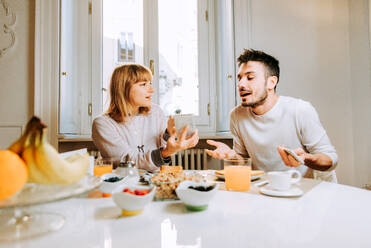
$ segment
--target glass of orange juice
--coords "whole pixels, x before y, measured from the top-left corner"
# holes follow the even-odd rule
[[[241,159],[228,159],[224,160],[224,167],[225,185],[227,190],[238,191],[247,191],[250,189],[251,173],[251,159],[249,158],[245,158]]]
[[[112,173],[113,165],[113,161],[110,159],[104,159],[100,158],[102,159],[96,159],[94,165],[94,175],[98,177],[102,176],[104,174],[108,173]]]

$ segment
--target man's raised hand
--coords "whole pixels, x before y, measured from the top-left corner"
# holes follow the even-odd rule
[[[227,145],[221,142],[217,142],[213,140],[207,140],[207,144],[217,147],[216,148],[215,150],[211,150],[207,149],[205,150],[208,155],[212,157],[220,160],[227,159],[239,158],[240,156],[233,150]]]

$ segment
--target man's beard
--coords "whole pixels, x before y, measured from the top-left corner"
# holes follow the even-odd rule
[[[242,100],[241,105],[244,107],[249,107],[254,108],[264,104],[268,96],[267,84],[267,80],[265,83],[264,91],[259,97],[257,100],[251,103],[247,103]]]

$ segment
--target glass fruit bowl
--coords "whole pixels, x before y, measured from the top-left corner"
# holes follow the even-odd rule
[[[65,220],[64,216],[55,213],[37,212],[29,212],[25,211],[25,207],[29,206],[62,200],[88,192],[95,189],[101,184],[102,180],[96,176],[87,175],[77,183],[68,185],[45,185],[30,183],[26,184],[20,192],[8,199],[0,201],[0,241],[11,241],[29,238],[41,235],[53,231],[59,230],[64,224]]]

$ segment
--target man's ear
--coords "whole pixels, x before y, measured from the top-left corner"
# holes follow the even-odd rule
[[[278,80],[277,76],[269,76],[267,82],[267,88],[271,90],[273,90],[275,87],[278,81]]]

